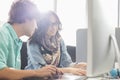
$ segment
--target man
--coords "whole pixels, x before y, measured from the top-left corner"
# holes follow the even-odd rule
[[[20,50],[22,46],[22,41],[18,38],[24,35],[26,35],[30,37],[34,33],[36,26],[36,20],[38,12],[38,11],[35,5],[31,1],[27,0],[14,0],[17,2],[13,2],[13,3],[10,10],[9,14],[9,18],[8,23],[5,23],[0,29],[0,79],[3,80],[3,79],[16,80],[28,77],[49,77],[55,74],[56,74],[57,68],[53,66],[46,66],[41,69],[37,70],[20,70],[21,65],[20,64]],[[34,53],[33,54],[34,56]]]

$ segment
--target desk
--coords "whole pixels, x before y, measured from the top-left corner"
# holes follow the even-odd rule
[[[50,80],[120,80],[120,79],[109,79],[100,77],[94,78],[88,78],[84,76],[79,76],[71,74],[66,73],[63,75],[58,79],[47,79]],[[40,78],[42,79],[38,78],[29,78],[27,79],[23,79],[26,80],[46,80],[44,79]]]
[[[79,76],[71,74],[66,74],[68,73],[64,74],[61,78],[57,79],[53,79],[56,80],[120,80],[120,79],[109,79],[100,77],[94,78],[88,78],[85,76]]]
[[[83,76],[79,76],[71,74],[66,74],[68,73],[64,74],[61,78],[57,79],[54,80],[86,80],[87,77]]]

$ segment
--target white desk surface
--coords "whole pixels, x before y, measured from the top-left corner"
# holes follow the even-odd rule
[[[68,73],[64,74],[60,79],[54,79],[56,80],[120,80],[120,79],[108,79],[100,77],[96,78],[88,78],[88,79],[84,77],[86,76],[79,76],[71,74],[66,74]],[[82,78],[83,79],[81,79],[81,78]]]

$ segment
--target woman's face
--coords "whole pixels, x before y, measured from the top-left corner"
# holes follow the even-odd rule
[[[50,23],[47,33],[47,35],[51,37],[52,36],[56,35],[56,32],[57,34],[59,23],[58,25],[57,20],[55,16],[53,15],[51,15],[50,18],[51,23]]]

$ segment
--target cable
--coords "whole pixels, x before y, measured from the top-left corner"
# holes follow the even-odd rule
[[[117,69],[118,77],[120,77],[119,71],[120,67],[120,53],[119,49],[115,35],[110,35],[111,39],[113,42],[114,47],[115,49],[115,53],[117,54],[115,54],[117,62],[116,64],[115,62],[115,69]]]

